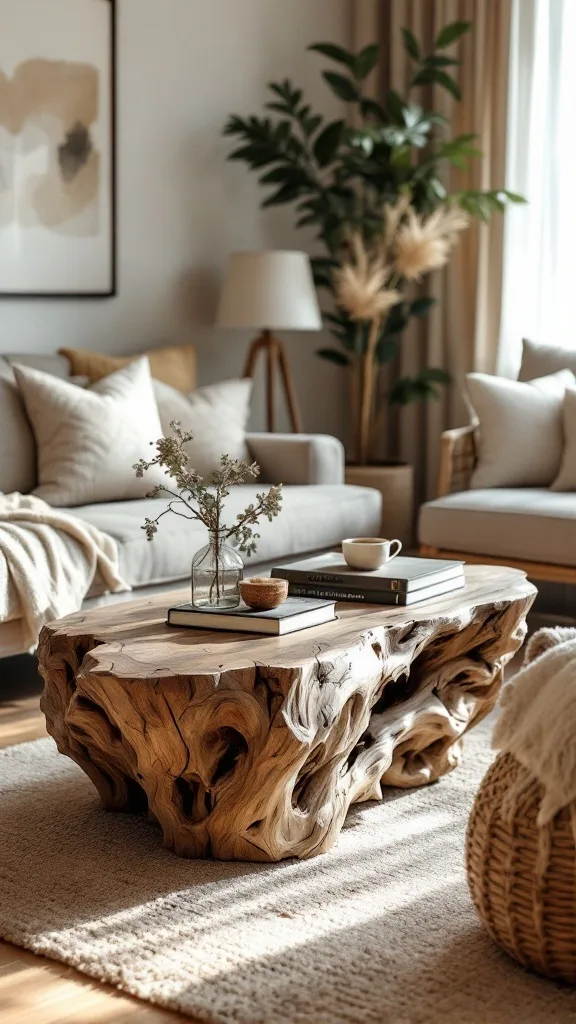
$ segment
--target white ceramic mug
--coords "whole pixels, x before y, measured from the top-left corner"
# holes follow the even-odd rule
[[[350,567],[366,571],[375,570],[398,555],[402,548],[402,544],[398,539],[368,538],[349,538],[342,542],[342,551],[345,561]]]

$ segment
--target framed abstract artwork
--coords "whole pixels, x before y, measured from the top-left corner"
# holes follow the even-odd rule
[[[116,294],[116,260],[115,87],[116,83],[115,0],[0,0],[0,297],[104,297]]]

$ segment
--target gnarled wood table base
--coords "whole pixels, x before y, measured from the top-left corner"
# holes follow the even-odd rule
[[[336,841],[350,803],[382,798],[382,785],[410,787],[431,782],[458,765],[461,735],[485,716],[495,704],[504,667],[525,638],[525,615],[536,591],[517,570],[471,566],[466,590],[408,609],[339,604],[339,621],[281,638],[173,629],[164,625],[165,609],[184,595],[118,604],[68,617],[43,629],[38,653],[45,686],[42,703],[49,730],[61,751],[74,759],[93,781],[105,809],[151,813],[162,828],[165,846],[181,856],[273,861],[292,856],[308,857],[328,850]]]

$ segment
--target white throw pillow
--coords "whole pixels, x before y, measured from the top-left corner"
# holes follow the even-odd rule
[[[562,411],[564,439],[564,449],[560,471],[552,485],[552,491],[576,491],[576,388],[566,388]]]
[[[575,376],[569,369],[525,383],[485,374],[473,373],[467,375],[468,396],[479,422],[478,451],[478,463],[470,481],[473,489],[530,486],[534,487],[550,485],[558,473],[563,452],[562,411],[565,389],[576,384]]]
[[[166,436],[171,434],[170,422],[180,420],[182,429],[193,433],[193,439],[187,445],[192,467],[202,476],[207,478],[218,468],[221,456],[226,454],[235,459],[252,461],[246,445],[246,427],[249,414],[252,383],[251,379],[230,380],[199,388],[187,395],[158,380],[152,381],[163,431]]]
[[[522,362],[518,376],[519,381],[527,381],[547,375],[553,374],[562,369],[569,369],[576,374],[576,346],[565,347],[534,342],[523,338]]]
[[[170,483],[165,471],[155,467],[139,480],[132,467],[141,458],[150,459],[154,453],[150,446],[162,433],[147,359],[139,359],[86,389],[46,373],[17,364],[14,371],[36,439],[38,455],[38,485],[33,492],[54,506],[66,507],[93,503],[144,497],[156,484]]]

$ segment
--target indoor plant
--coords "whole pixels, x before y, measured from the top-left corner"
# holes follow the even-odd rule
[[[425,53],[410,29],[403,29],[403,43],[413,68],[403,95],[390,88],[379,102],[364,94],[364,82],[379,60],[379,45],[369,45],[356,53],[331,43],[316,43],[309,47],[340,67],[322,72],[328,87],[349,106],[350,120],[337,119],[327,123],[303,98],[302,91],[287,80],[269,84],[271,95],[264,116],[230,117],[224,131],[242,142],[228,158],[245,161],[252,170],[263,171],[259,183],[274,188],[261,205],[295,204],[297,227],[312,226],[324,251],[312,261],[317,286],[327,292],[330,302],[324,317],[338,344],[318,351],[318,355],[348,369],[352,376],[355,402],[353,438],[349,453],[352,461],[364,466],[378,455],[383,407],[438,397],[438,386],[450,380],[444,368],[426,366],[415,376],[396,377],[383,403],[378,384],[380,368],[397,357],[402,334],[411,318],[426,316],[436,299],[419,291],[406,275],[399,274],[393,284],[399,298],[380,314],[376,330],[373,318],[354,318],[339,300],[340,268],[354,261],[353,238],[370,253],[389,229],[389,216],[405,204],[400,221],[408,229],[416,217],[425,233],[432,214],[447,207],[486,221],[509,202],[524,201],[508,190],[464,190],[449,195],[443,181],[443,169],[450,164],[463,170],[482,155],[474,146],[476,136],[470,133],[448,138],[446,119],[438,113],[427,111],[413,99],[415,89],[433,83],[446,89],[458,100],[461,92],[450,70],[460,62],[444,51],[472,27],[469,22],[456,22],[446,25],[438,34],[431,53]]]
[[[156,465],[164,467],[170,479],[166,485],[156,486],[148,496],[152,498],[168,494],[171,498],[166,508],[154,519],[146,518],[144,526],[148,540],[152,541],[157,531],[159,520],[169,512],[202,523],[209,532],[209,543],[197,552],[192,561],[192,603],[199,607],[205,606],[227,608],[238,606],[240,599],[239,583],[243,573],[243,564],[239,551],[249,556],[256,552],[259,535],[253,530],[262,515],[271,521],[280,513],[282,485],[273,485],[268,491],[256,494],[256,502],[237,515],[235,522],[227,526],[223,520],[225,498],[230,494],[230,487],[245,483],[247,478],[257,479],[260,469],[256,463],[251,464],[222,455],[219,468],[213,472],[210,481],[206,482],[189,464],[189,456],[185,445],[192,439],[192,434],[181,430],[180,424],[176,420],[170,424],[175,436],[161,437],[155,442],[156,456],[150,461],[141,459],[134,467],[137,476],[142,477],[149,468]]]

